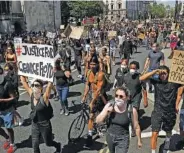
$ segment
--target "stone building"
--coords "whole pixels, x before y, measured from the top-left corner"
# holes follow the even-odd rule
[[[14,32],[14,31],[18,32],[22,30],[33,31],[38,31],[43,30],[54,31],[60,27],[61,21],[61,12],[60,14],[61,9],[60,5],[60,1],[0,1],[0,33],[7,33]]]

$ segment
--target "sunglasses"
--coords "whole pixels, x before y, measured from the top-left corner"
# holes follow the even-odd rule
[[[115,94],[115,98],[118,98],[123,99],[125,97],[122,95]]]
[[[42,86],[39,84],[32,84],[32,87],[35,87],[38,88]]]

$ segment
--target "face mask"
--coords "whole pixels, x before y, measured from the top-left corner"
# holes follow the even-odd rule
[[[1,85],[4,81],[4,74],[1,74],[0,77],[0,83]]]
[[[130,74],[135,74],[136,72],[136,70],[134,69],[130,69]]]
[[[122,108],[123,110],[122,111],[126,110],[127,103],[123,100],[118,98],[115,98],[115,105],[117,105],[117,106]]]
[[[33,87],[33,93],[34,97],[36,100],[40,99],[41,95],[42,94],[40,89],[35,87]]]
[[[121,69],[122,67],[123,69],[128,67],[125,65],[121,65]]]
[[[97,66],[92,68],[92,71],[95,75],[98,71],[98,67]]]

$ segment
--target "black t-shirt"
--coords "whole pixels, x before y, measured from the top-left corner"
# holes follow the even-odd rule
[[[123,80],[124,74],[128,72],[128,70],[127,69],[119,68],[116,70],[116,73],[115,77],[117,81],[117,87],[121,87],[123,84]]]
[[[68,85],[67,78],[65,75],[63,70],[59,70],[61,71],[56,71],[54,75],[56,79],[56,85],[59,86],[67,86]]]
[[[177,96],[178,88],[182,85],[178,84],[169,82],[162,82],[162,81],[158,79],[158,80],[152,78],[151,80],[153,84],[155,89],[155,93],[154,96],[155,100],[154,109],[165,112],[171,112],[175,111],[175,107]]]
[[[14,94],[14,88],[12,88],[12,86],[11,82],[9,82],[5,80],[1,85],[0,83],[0,98],[3,99],[10,98],[10,94]],[[4,111],[12,107],[13,106],[15,101],[13,100],[9,102],[0,102],[0,111]]]
[[[128,72],[128,73],[124,75],[124,82],[127,87],[130,91],[131,99],[132,102],[140,102],[142,98],[142,88],[146,89],[146,85],[145,82],[141,82],[139,79],[140,75],[140,73],[137,73],[133,75]]]

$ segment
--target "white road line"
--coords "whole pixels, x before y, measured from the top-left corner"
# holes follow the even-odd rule
[[[26,91],[19,94],[22,95],[28,92]]]
[[[141,133],[141,138],[148,138],[152,136],[152,132],[143,132],[145,133]],[[162,131],[160,131],[159,134],[159,136],[166,136],[166,132]],[[174,130],[172,130],[172,135],[174,134],[178,134],[180,133]]]

